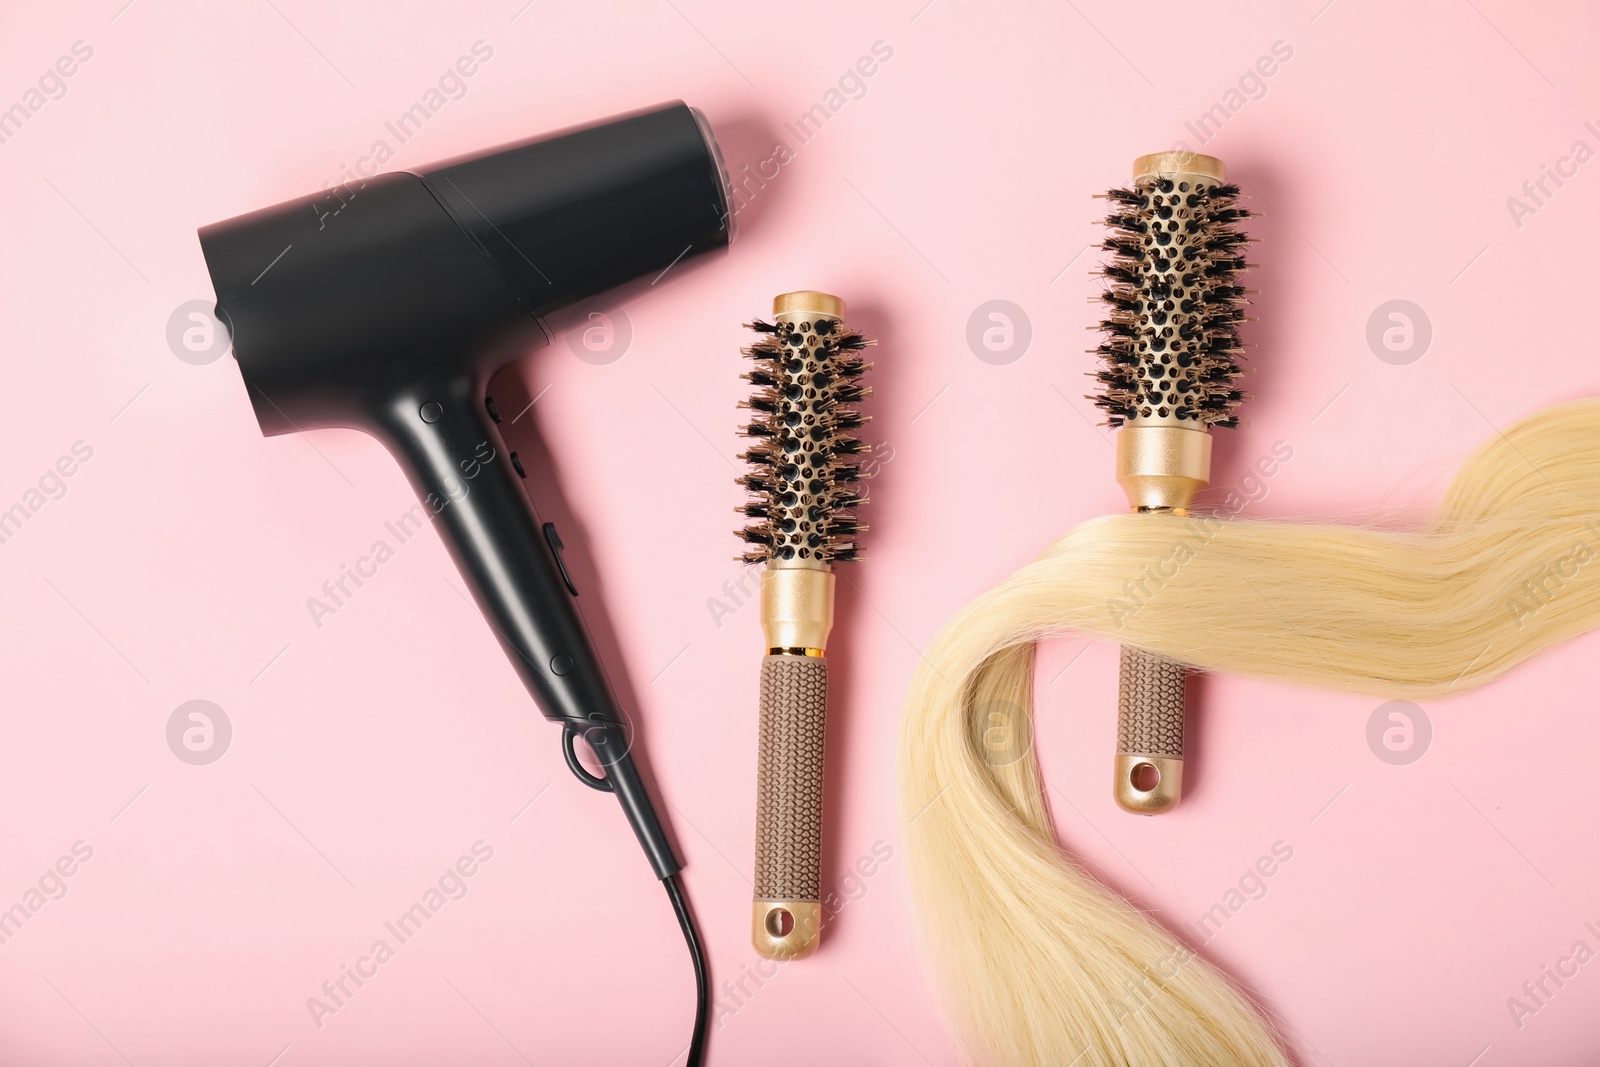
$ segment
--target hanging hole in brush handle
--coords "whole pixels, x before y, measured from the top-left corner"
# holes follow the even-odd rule
[[[1176,806],[1181,796],[1184,749],[1186,666],[1136,648],[1122,647],[1119,675],[1118,744],[1114,770],[1114,796],[1119,806],[1130,813],[1151,815],[1166,812]]]
[[[373,412],[377,431],[405,470],[421,503],[414,526],[431,518],[493,632],[546,717],[592,739],[598,729],[606,743],[591,745],[604,772],[605,788],[616,795],[659,879],[682,869],[628,750],[631,737],[578,615],[573,594],[493,422],[481,382],[464,376],[431,381],[390,399]],[[402,527],[413,526],[409,515],[399,520]]]
[[[765,656],[761,672],[755,869],[752,938],[755,949],[767,959],[786,960],[808,957],[819,944],[822,915],[820,899],[825,739],[828,673],[825,657],[782,654]]]

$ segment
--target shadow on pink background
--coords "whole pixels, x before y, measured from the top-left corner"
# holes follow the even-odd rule
[[[22,1064],[681,1063],[693,1005],[690,965],[663,897],[611,799],[579,788],[431,531],[399,543],[385,526],[412,505],[401,474],[376,443],[354,432],[262,439],[231,359],[186,363],[168,340],[185,304],[212,300],[194,228],[335,183],[383,141],[398,169],[681,96],[706,111],[748,185],[732,252],[627,299],[627,349],[578,359],[580,323],[508,373],[507,391],[538,400],[512,437],[560,482],[535,498],[557,520],[682,848],[718,985],[712,1063],[956,1064],[917,942],[895,805],[893,754],[901,693],[942,620],[1077,522],[1124,506],[1086,390],[1099,205],[1089,195],[1124,180],[1133,157],[1179,143],[1222,156],[1261,212],[1250,426],[1219,440],[1217,487],[1237,486],[1280,441],[1291,449],[1245,512],[1401,520],[1425,514],[1469,449],[1538,407],[1600,390],[1586,310],[1595,287],[1600,162],[1574,162],[1576,142],[1600,151],[1594,16],[1585,5],[1471,2],[1234,4],[1162,14],[1119,5],[831,4],[314,4],[304,0],[111,0],[8,11],[0,41],[0,107],[40,100],[0,143],[1,510],[22,503],[27,518],[0,543],[5,746],[0,747],[0,905],[40,903],[0,947],[0,1062]],[[1185,935],[1274,846],[1292,853],[1206,941],[1205,951],[1271,1006],[1301,1064],[1585,1064],[1600,1047],[1600,963],[1589,962],[1529,1014],[1506,1003],[1599,927],[1594,637],[1554,651],[1480,692],[1426,706],[1432,745],[1409,765],[1380,761],[1366,737],[1378,701],[1217,677],[1201,680],[1187,802],[1166,819],[1125,817],[1109,799],[1116,653],[1066,634],[1039,657],[1039,743],[1061,839],[1111,883]],[[796,287],[842,293],[879,345],[869,441],[883,461],[868,511],[870,560],[848,571],[835,650],[827,885],[846,900],[819,956],[760,979],[748,937],[759,627],[733,541],[741,324]],[[223,708],[233,734],[221,760],[192,766],[168,748],[168,719],[191,699]],[[985,362],[968,345],[969,316],[996,298],[1019,305],[1032,326],[1028,349]],[[1394,299],[1420,307],[1432,341],[1381,360],[1367,340],[1369,318]],[[491,52],[403,144],[389,128],[475,46]],[[394,555],[320,626],[307,603],[382,540]],[[465,856],[474,872],[404,944],[385,929]],[[307,1007],[382,939],[393,951],[331,1015]],[[839,81],[873,47],[891,53],[868,79]],[[789,124],[830,101],[838,107],[803,141]],[[1568,174],[1529,200],[1547,165]]]

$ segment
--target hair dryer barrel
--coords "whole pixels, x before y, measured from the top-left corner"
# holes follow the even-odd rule
[[[730,183],[717,145],[698,110],[681,105],[640,113],[446,163],[421,171],[423,182],[496,265],[534,315],[542,315],[634,279],[662,273],[683,258],[727,243],[732,220]]]
[[[391,172],[203,227],[199,238],[215,286],[218,313],[232,331],[234,350],[264,433],[275,434],[331,425],[371,429],[397,392],[425,378],[466,377],[480,392],[491,372],[547,339],[535,318],[633,279],[658,276],[686,257],[727,245],[731,220],[728,180],[715,142],[699,113],[679,102],[411,172]]]

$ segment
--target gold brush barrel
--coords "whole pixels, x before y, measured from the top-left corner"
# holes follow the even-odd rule
[[[1222,161],[1182,151],[1143,156],[1134,163],[1132,200],[1120,200],[1119,238],[1107,244],[1121,254],[1119,284],[1107,297],[1116,310],[1104,325],[1112,331],[1112,372],[1100,376],[1109,385],[1102,403],[1117,424],[1117,477],[1134,511],[1186,515],[1195,495],[1209,483],[1211,452],[1210,425],[1234,425],[1232,411],[1240,396],[1232,387],[1237,355],[1237,288],[1231,285],[1240,235],[1225,233],[1244,212],[1234,208],[1232,193],[1211,199],[1211,191],[1226,182]],[[1171,810],[1180,801],[1183,776],[1186,667],[1135,647],[1121,651],[1114,798],[1125,811],[1152,815]]]

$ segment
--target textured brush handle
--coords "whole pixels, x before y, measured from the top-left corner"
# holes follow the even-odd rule
[[[763,661],[761,680],[753,928],[753,944],[761,954],[769,959],[795,959],[811,954],[820,936],[820,882],[827,689],[827,662],[821,657],[769,654]]]
[[[1185,683],[1187,668],[1182,664],[1132,647],[1121,648],[1118,711],[1118,738],[1115,791],[1117,801],[1125,810],[1142,814],[1157,814],[1175,806],[1180,796],[1184,742]]]

